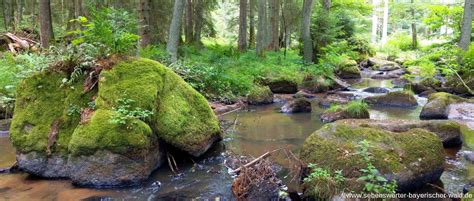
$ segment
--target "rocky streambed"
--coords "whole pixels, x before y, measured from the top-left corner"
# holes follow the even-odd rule
[[[352,81],[349,90],[326,94],[303,93],[285,95],[275,94],[272,99],[257,97],[257,101],[273,104],[250,106],[243,103],[226,108],[215,106],[223,115],[219,116],[226,131],[222,140],[199,157],[175,155],[177,173],[173,173],[168,166],[161,166],[151,173],[140,185],[123,188],[93,189],[76,187],[68,180],[47,180],[24,173],[8,174],[0,174],[0,199],[41,199],[45,200],[58,199],[92,199],[110,198],[144,200],[155,199],[233,199],[231,188],[233,179],[229,173],[225,163],[233,157],[243,155],[258,157],[268,151],[286,147],[296,153],[300,153],[300,148],[308,145],[308,138],[325,138],[329,135],[323,129],[349,129],[357,138],[364,139],[364,133],[383,130],[380,134],[384,146],[400,151],[397,156],[407,151],[415,155],[405,155],[406,159],[382,170],[392,172],[405,168],[411,171],[387,176],[399,179],[401,186],[406,189],[421,188],[418,192],[434,192],[438,190],[424,184],[428,182],[433,183],[451,193],[460,193],[474,177],[474,163],[470,162],[474,157],[474,139],[468,128],[445,120],[436,120],[431,123],[419,122],[421,112],[431,111],[425,105],[434,105],[439,102],[443,103],[445,109],[432,112],[439,119],[455,119],[463,125],[472,125],[470,101],[461,101],[442,94],[437,98],[426,98],[416,95],[401,100],[403,105],[398,104],[399,100],[393,105],[393,98],[378,98],[368,109],[370,120],[341,120],[331,124],[324,124],[319,116],[333,103],[346,103],[351,100],[372,99],[402,90],[397,85],[396,78],[382,79],[373,78],[377,73],[362,70],[361,79]],[[272,158],[278,165],[277,172],[289,191],[301,192],[301,187],[290,171],[290,163],[285,155],[277,155]],[[7,167],[15,162],[16,150],[11,144],[5,128],[0,138],[0,167]],[[410,129],[426,129],[416,134],[424,136],[420,146],[399,148],[395,144],[410,141],[416,141],[420,138],[411,137]],[[305,156],[304,150],[301,157],[309,162],[318,160],[317,155]],[[295,92],[294,87],[278,86],[278,90]],[[380,152],[381,156],[392,157],[391,153]],[[435,154],[427,156],[422,153],[434,151]],[[343,144],[333,144],[334,148],[346,146]],[[385,66],[381,70],[398,70]],[[363,124],[363,128],[364,132],[356,132]],[[291,107],[284,107],[288,102],[292,102]],[[281,113],[290,108],[292,113]],[[267,93],[273,93],[266,89],[259,89]],[[329,161],[335,159],[324,156]],[[391,135],[401,136],[392,139]],[[427,139],[433,142],[425,144]],[[345,139],[343,134],[340,139]]]

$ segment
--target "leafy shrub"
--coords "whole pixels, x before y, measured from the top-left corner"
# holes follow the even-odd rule
[[[355,100],[357,101],[352,101],[348,104],[345,107],[348,113],[352,115],[353,116],[359,116],[363,114],[368,108],[368,104],[361,100]]]
[[[374,56],[375,55],[375,51],[373,47],[372,48],[370,44],[367,40],[360,38],[356,37],[352,37],[348,39],[348,43],[352,50],[353,51],[354,51],[360,54],[359,55],[358,58],[353,58],[356,59],[358,61],[360,61],[366,59],[370,56]]]
[[[463,62],[463,70],[466,71],[471,72],[471,74],[474,70],[474,43],[472,43],[469,48],[467,52],[464,55],[462,60]]]
[[[310,169],[310,174],[304,178],[303,182],[303,186],[307,189],[305,191],[305,195],[313,198],[326,199],[330,198],[334,195],[341,191],[341,187],[346,178],[342,175],[342,170],[335,171],[333,174],[329,170],[321,168],[314,164],[309,164],[308,166]]]
[[[392,35],[391,35],[385,46],[388,46],[395,47],[401,50],[402,51],[407,51],[413,49],[412,44],[412,39],[410,35],[402,33],[397,33]]]
[[[131,125],[132,120],[137,119],[146,120],[154,113],[150,111],[138,107],[134,108],[133,109],[131,105],[136,101],[129,99],[120,99],[116,101],[118,106],[113,108],[114,112],[114,113],[110,121],[112,123],[120,125],[125,126],[130,129],[133,125]]]

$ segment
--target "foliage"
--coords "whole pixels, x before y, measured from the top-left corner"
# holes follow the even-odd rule
[[[397,48],[402,51],[407,51],[412,49],[412,39],[410,35],[403,33],[398,33],[391,35],[389,39],[384,47],[388,46]]]
[[[355,100],[357,101],[352,101],[348,103],[345,107],[348,113],[353,116],[359,116],[366,112],[368,108],[368,104],[361,100]]]
[[[310,163],[307,168],[310,168],[310,172],[308,176],[304,178],[303,185],[310,188],[305,190],[305,195],[308,196],[318,198],[324,198],[322,199],[331,198],[335,194],[341,190],[340,188],[346,179],[343,175],[341,170],[337,170],[332,173],[329,170],[319,167],[315,164]],[[324,186],[324,188],[318,188],[315,186]],[[316,183],[322,185],[312,185]]]
[[[332,112],[330,113],[336,112],[344,108],[337,104],[331,104],[330,107],[325,111],[328,112]]]
[[[91,44],[97,46],[99,49],[99,55],[104,58],[110,54],[124,53],[128,53],[136,49],[137,43],[139,36],[135,34],[137,25],[135,16],[124,10],[118,10],[111,8],[106,8],[101,10],[92,12],[91,18],[90,22],[86,17],[82,16],[72,21],[80,23],[81,28],[80,28],[69,33],[77,37],[72,42],[73,45],[79,45],[85,43]]]
[[[436,4],[432,5],[424,6],[427,13],[426,18],[423,18],[423,22],[427,25],[429,29],[433,30],[437,30],[446,25],[450,28],[454,30],[454,33],[458,34],[460,31],[461,23],[463,12],[463,7],[456,5],[449,5]]]
[[[117,125],[127,126],[125,127],[130,128],[132,127],[131,123],[135,120],[138,119],[146,121],[148,118],[154,113],[148,110],[142,109],[139,107],[132,108],[131,104],[132,105],[135,101],[130,99],[123,98],[117,100],[117,105],[119,106],[113,108],[114,114],[113,113],[111,120],[110,118],[110,123],[119,124]]]
[[[463,71],[470,73],[473,73],[474,71],[474,43],[472,43],[469,48],[468,50],[464,55],[462,60],[463,66]]]
[[[365,182],[364,190],[368,192],[379,193],[395,193],[397,186],[395,179],[391,182],[386,179],[372,163],[372,157],[369,152],[370,144],[368,140],[361,140],[358,145],[358,154],[361,155],[367,164],[367,168],[364,168],[360,170],[363,175],[357,179]]]

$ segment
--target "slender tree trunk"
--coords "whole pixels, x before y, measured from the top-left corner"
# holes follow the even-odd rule
[[[15,24],[18,26],[20,25],[22,20],[23,14],[24,4],[24,0],[17,0],[17,8]]]
[[[263,57],[265,54],[265,36],[266,28],[265,23],[266,19],[265,11],[266,13],[266,0],[258,0],[258,29],[257,33],[256,50],[257,56]]]
[[[194,0],[195,9],[194,30],[194,39],[193,41],[198,44],[201,45],[201,37],[204,19],[204,8],[205,0]]]
[[[251,48],[255,47],[255,9],[254,11],[255,7],[256,0],[250,0],[249,3],[249,23],[249,39],[248,46]]]
[[[311,19],[313,0],[304,0],[303,6],[302,27],[302,31],[303,51],[303,55],[305,62],[310,63],[314,62],[313,61],[313,44],[310,33]]]
[[[140,45],[142,48],[147,46],[151,43],[150,22],[150,0],[140,0],[138,9],[139,11],[139,30],[141,38],[140,39]]]
[[[51,15],[50,0],[41,0],[39,1],[40,25],[40,37],[41,47],[44,48],[48,48],[49,46],[50,40],[51,42],[54,38]]]
[[[265,4],[266,8],[265,13],[265,28],[264,41],[265,45],[264,46],[266,50],[270,50],[271,40],[271,30],[272,32],[271,25],[271,13],[273,9],[272,9],[270,0],[266,0]]]
[[[411,11],[412,19],[411,30],[412,28],[412,48],[415,49],[418,47],[417,34],[417,29],[415,21],[415,15],[414,0],[411,0],[412,7]]]
[[[67,1],[68,14],[67,21],[68,21],[66,26],[66,30],[72,30],[76,28],[75,25],[77,23],[71,22],[71,20],[76,18],[75,11],[75,2],[71,1]]]
[[[241,52],[242,52],[246,51],[247,47],[247,1],[249,0],[240,0],[239,23],[239,28],[238,43],[238,47]]]
[[[3,0],[3,8],[5,29],[8,31],[15,31],[14,16],[14,0]]]
[[[187,43],[189,44],[193,42],[194,33],[193,32],[193,4],[194,4],[193,0],[186,0],[185,7],[186,7],[185,16],[185,25],[184,29],[186,42]]]
[[[377,6],[379,5],[379,0],[372,0],[373,5],[372,22],[372,43],[377,43],[377,39],[378,23]]]
[[[271,28],[271,39],[269,49],[277,51],[279,48],[279,13],[280,9],[279,0],[272,0],[270,1],[271,7],[272,9],[270,18]]]
[[[384,0],[383,20],[382,36],[381,41],[382,46],[383,44],[384,46],[387,41],[388,35],[388,30],[389,12],[389,4],[388,0]]]
[[[185,0],[175,0],[174,5],[173,14],[170,27],[168,43],[167,44],[167,51],[171,58],[171,62],[176,62],[178,58],[178,48],[180,37],[181,20],[183,16],[183,12],[184,8]]]
[[[329,11],[332,5],[332,4],[331,0],[324,0],[322,1],[323,7],[326,11]]]
[[[468,49],[471,41],[472,25],[473,15],[472,17],[473,4],[472,0],[465,0],[464,9],[463,19],[462,22],[461,35],[460,39],[459,44],[458,44],[461,49],[466,50]]]

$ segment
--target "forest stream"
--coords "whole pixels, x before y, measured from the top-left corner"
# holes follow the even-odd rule
[[[64,200],[79,199],[94,200],[106,198],[136,200],[205,198],[226,200],[233,199],[231,188],[232,178],[223,162],[230,156],[247,155],[257,157],[266,152],[282,147],[287,147],[297,154],[304,140],[313,132],[324,125],[318,117],[325,109],[313,104],[313,113],[286,114],[277,112],[283,103],[278,101],[274,104],[263,106],[250,106],[238,111],[221,116],[221,120],[233,123],[224,136],[224,140],[209,152],[198,159],[178,159],[179,174],[174,174],[167,165],[163,165],[159,170],[155,171],[146,183],[136,187],[108,189],[95,189],[74,187],[69,180],[47,180],[31,176],[25,173],[7,174],[0,174],[0,200],[29,200],[33,199],[50,200]],[[450,193],[460,193],[470,178],[474,178],[474,164],[466,161],[460,152],[470,151],[464,147],[456,149],[447,149],[446,168],[438,184]],[[417,97],[419,105],[415,108],[409,109],[382,107],[370,107],[370,119],[419,119],[420,110],[426,102],[426,98]],[[399,90],[392,87],[391,80],[375,80],[363,75],[363,79],[353,82],[352,90],[342,93],[352,93],[361,97],[374,95],[361,91],[368,87],[383,87],[392,90]],[[0,135],[0,167],[7,167],[15,162],[15,151],[7,135]],[[297,182],[290,182],[294,178],[290,173],[285,155],[279,154],[272,158],[281,166],[278,176],[290,190],[298,189]],[[318,96],[313,99],[313,103],[322,96]],[[423,189],[422,191],[434,191],[434,189]]]

